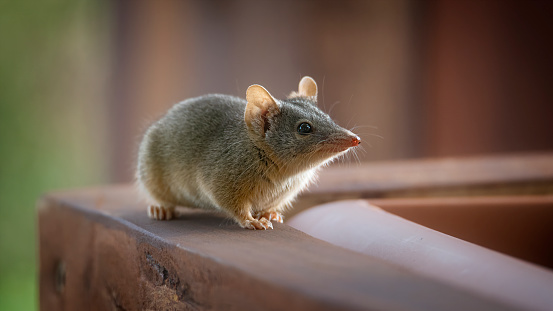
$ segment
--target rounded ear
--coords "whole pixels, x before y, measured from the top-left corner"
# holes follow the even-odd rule
[[[244,117],[247,126],[255,132],[263,136],[270,126],[269,122],[272,117],[280,112],[280,110],[276,101],[266,89],[260,85],[252,85],[247,89],[246,94],[247,104]]]
[[[304,76],[299,83],[298,92],[299,96],[314,97],[316,100],[317,94],[317,85],[313,78],[312,78],[308,76]]]

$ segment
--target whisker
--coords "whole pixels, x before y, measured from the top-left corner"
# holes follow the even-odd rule
[[[358,128],[369,128],[373,129],[378,130],[378,127],[377,126],[367,125],[359,125],[355,126],[348,130],[352,131]]]
[[[373,148],[373,145],[369,142],[366,140],[362,143],[364,143],[364,145],[370,147],[368,148]],[[363,146],[360,147],[363,148]]]
[[[240,94],[241,92],[240,90],[239,83],[238,79],[235,79],[237,94]]]
[[[330,115],[334,107],[340,103],[340,101],[336,101],[336,102],[332,104],[329,111],[328,112],[329,116]]]
[[[368,135],[376,137],[384,140],[385,138],[383,136],[376,134],[372,133],[368,133],[364,135]]]
[[[350,97],[350,98],[347,105],[348,105],[348,107],[351,102],[354,95],[352,94]]]
[[[360,145],[358,146],[358,150],[364,153],[364,154],[368,154],[369,153],[365,150],[364,146]]]
[[[353,150],[356,157],[359,165],[360,165],[362,161],[361,160],[358,154],[358,149],[355,149]]]
[[[349,120],[346,126],[347,127],[349,127],[349,125],[353,119],[355,117],[352,115]]]
[[[326,111],[325,100],[325,81],[326,75],[323,75],[322,90],[322,101],[324,110]]]
[[[368,140],[366,137],[366,136],[370,136],[375,137],[382,140],[384,140],[386,139],[382,136],[370,133],[355,133],[362,138],[362,143],[364,144],[369,141]]]

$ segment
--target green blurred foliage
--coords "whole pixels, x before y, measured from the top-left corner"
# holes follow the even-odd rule
[[[109,9],[103,1],[44,0],[40,1],[0,1],[0,8],[0,310],[32,310],[38,307],[38,259],[36,201],[41,194],[52,189],[71,188],[106,182],[108,178],[106,160],[107,148],[105,126],[106,119],[105,81],[109,47]]]

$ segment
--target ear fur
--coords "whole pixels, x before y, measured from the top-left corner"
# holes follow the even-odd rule
[[[281,112],[276,101],[266,89],[260,85],[256,85],[252,85],[247,89],[246,94],[247,104],[244,117],[247,126],[255,132],[263,136],[270,126],[269,122],[270,118]]]
[[[298,92],[292,92],[288,98],[301,96],[302,97],[308,97],[313,99],[316,100],[318,91],[317,89],[317,85],[313,78],[312,78],[308,76],[305,76],[300,80],[298,88]]]

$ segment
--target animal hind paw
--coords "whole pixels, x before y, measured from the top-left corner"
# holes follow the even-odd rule
[[[174,208],[175,207],[169,207],[153,205],[150,205],[147,210],[149,218],[157,220],[169,220],[175,217]]]

